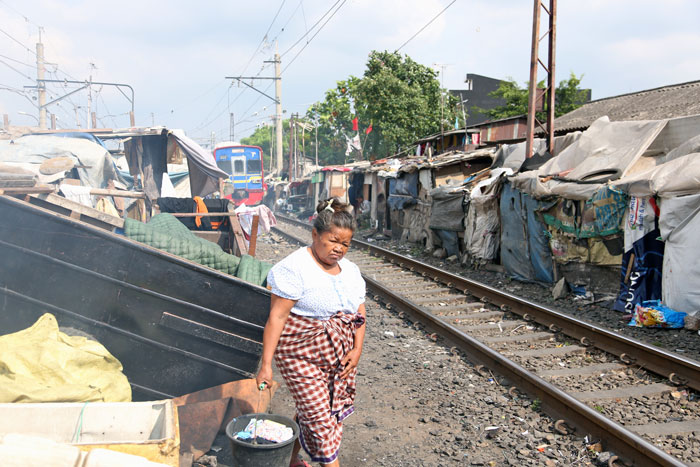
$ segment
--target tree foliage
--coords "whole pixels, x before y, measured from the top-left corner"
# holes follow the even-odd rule
[[[318,125],[319,158],[322,163],[343,163],[346,159],[347,138],[353,138],[352,121],[355,116],[359,121],[359,132],[363,148],[361,157],[366,158],[390,156],[408,148],[416,140],[440,131],[441,107],[441,88],[435,71],[414,61],[409,57],[397,53],[372,51],[369,56],[364,75],[360,78],[352,76],[345,80],[337,82],[336,87],[327,91],[324,100],[316,103],[309,108],[306,115],[308,120]],[[445,93],[443,126],[449,131],[457,113],[457,98]],[[364,133],[371,124],[373,130],[368,134]],[[360,158],[360,154],[354,153],[355,159]]]
[[[494,120],[527,114],[528,100],[528,91],[529,83],[525,82],[525,87],[521,88],[513,78],[509,77],[500,82],[498,89],[492,92],[490,96],[506,100],[504,105],[490,109],[477,109],[487,115]],[[585,103],[588,95],[586,90],[578,89],[584,75],[578,77],[572,72],[567,80],[562,80],[556,88],[555,99],[555,118],[563,115],[579,107]],[[545,113],[538,112],[538,119],[545,120]],[[539,81],[537,87],[541,89],[545,88],[544,81]]]

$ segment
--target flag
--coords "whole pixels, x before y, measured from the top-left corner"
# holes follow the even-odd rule
[[[370,124],[365,131],[365,134],[368,135],[373,129],[372,123],[370,123]]]
[[[358,117],[356,117],[352,120],[353,128],[352,126],[352,131],[358,131],[359,127],[358,121]]]
[[[353,150],[361,151],[362,147],[360,139],[359,134],[356,134],[353,138],[346,137],[347,146],[345,155],[349,155]]]

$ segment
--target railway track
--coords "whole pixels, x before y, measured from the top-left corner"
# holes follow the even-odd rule
[[[434,340],[443,339],[455,352],[461,351],[482,371],[490,370],[502,377],[501,384],[512,386],[510,393],[515,397],[522,391],[555,421],[555,428],[562,433],[573,431],[592,440],[600,440],[605,450],[615,452],[608,465],[700,465],[700,402],[695,391],[700,390],[700,363],[624,336],[567,315],[359,240],[354,240],[348,258],[359,266],[374,298],[421,327]],[[310,225],[296,220],[278,216],[285,228],[277,228],[277,232],[297,242],[308,243]],[[668,400],[678,400],[684,403],[669,405]]]

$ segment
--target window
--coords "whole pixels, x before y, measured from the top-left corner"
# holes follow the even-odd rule
[[[225,160],[219,160],[217,161],[216,162],[217,166],[223,171],[230,175],[232,172],[232,168],[231,161]]]
[[[243,174],[245,173],[244,169],[243,160],[239,159],[238,159],[234,161],[234,174]]]
[[[262,165],[260,160],[247,160],[247,174],[251,175],[252,174],[260,174],[262,169]]]

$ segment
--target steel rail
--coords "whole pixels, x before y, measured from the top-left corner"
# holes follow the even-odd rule
[[[541,400],[541,409],[556,420],[563,420],[581,433],[586,433],[602,441],[606,446],[623,460],[635,465],[681,466],[685,464],[629,430],[600,414],[583,403],[475,339],[439,317],[431,314],[404,297],[392,291],[377,281],[363,274],[369,289],[391,307],[396,307],[408,314],[413,319],[422,322],[432,331],[436,331],[449,342],[454,344],[466,353],[467,357],[474,362],[485,366],[504,377],[510,383],[533,398]],[[353,239],[354,244],[370,253],[454,287],[472,295],[476,289],[484,300],[516,312],[525,310],[529,305],[537,308],[538,314],[531,313],[532,320],[536,321],[549,312],[554,313],[566,327],[562,326],[561,331],[571,328],[577,331],[576,320],[560,313],[467,279],[437,269],[379,247]],[[608,334],[615,335],[588,322],[584,329],[601,330]],[[310,225],[282,217],[286,221],[308,229]],[[301,242],[298,238],[281,230],[275,230],[294,241]],[[640,342],[625,338],[635,344],[645,346]]]
[[[681,384],[700,391],[700,363],[682,356],[613,332],[594,324],[568,315],[464,277],[444,271],[391,251],[353,238],[353,244],[372,255],[377,256],[473,296],[486,303],[490,303],[499,307],[504,311],[510,311],[521,316],[527,321],[532,321],[547,327],[554,332],[560,332],[579,341],[585,347],[593,346],[616,356],[627,364],[633,364],[669,379],[673,384]],[[309,229],[310,225],[297,220],[279,216],[284,221]]]

